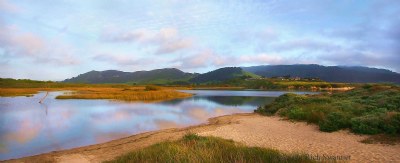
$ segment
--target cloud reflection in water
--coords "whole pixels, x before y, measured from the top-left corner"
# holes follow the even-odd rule
[[[43,96],[43,92],[31,97],[0,98],[0,136],[1,140],[0,147],[0,160],[15,158],[47,152],[105,142],[138,133],[154,130],[188,126],[206,122],[207,118],[235,113],[252,112],[258,105],[270,102],[272,98],[260,97],[226,97],[196,96],[189,98],[156,103],[130,103],[102,100],[56,100],[54,97],[61,92],[52,92],[46,99],[45,106],[37,103],[38,99]]]

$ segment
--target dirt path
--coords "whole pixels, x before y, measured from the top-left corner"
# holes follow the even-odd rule
[[[99,162],[112,159],[122,154],[151,145],[155,143],[167,140],[175,140],[190,132],[197,133],[200,135],[211,135],[234,140],[250,146],[256,146],[272,148],[287,152],[302,152],[307,153],[316,158],[325,156],[343,156],[344,159],[350,156],[350,162],[400,162],[400,155],[397,154],[400,150],[400,145],[364,144],[359,142],[367,137],[351,134],[345,131],[330,133],[324,133],[319,131],[315,125],[308,125],[305,123],[293,123],[281,120],[279,117],[267,117],[254,114],[235,114],[237,115],[224,116],[210,119],[209,124],[205,124],[181,129],[170,129],[144,133],[112,141],[106,143],[44,154],[12,160],[6,162],[43,162],[47,161],[52,162]]]

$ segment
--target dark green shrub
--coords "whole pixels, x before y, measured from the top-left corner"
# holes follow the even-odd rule
[[[388,112],[385,117],[384,119],[382,128],[385,133],[388,134],[394,135],[395,134],[400,134],[400,113],[392,112]]]
[[[382,133],[382,131],[380,128],[380,126],[382,126],[383,121],[381,116],[375,115],[367,115],[367,116],[352,118],[351,121],[351,128],[353,132],[363,134],[375,134]]]
[[[281,109],[289,106],[296,103],[300,103],[304,101],[304,97],[303,97],[300,95],[298,95],[289,93],[280,96],[277,98],[270,104],[263,106],[258,107],[255,111],[256,112],[262,114],[268,115],[272,115],[276,113],[277,111]]]
[[[329,114],[328,114],[327,118],[320,122],[319,125],[320,130],[323,131],[329,132],[336,131],[341,129],[346,128],[350,126],[349,117],[343,113],[337,112],[333,112]]]
[[[287,114],[287,115],[290,119],[301,120],[306,120],[306,114],[303,110],[302,108],[297,107],[293,107],[291,108],[290,108]]]
[[[325,113],[321,111],[318,111],[315,110],[311,111],[311,112],[307,114],[307,122],[310,123],[315,123],[319,124],[318,123],[326,118],[325,115]]]
[[[312,97],[314,98],[310,98],[304,99],[304,103],[317,103],[321,104],[326,103],[330,103],[333,101],[328,97]]]
[[[353,90],[344,92],[339,92],[331,94],[324,93],[317,95],[304,95],[286,94],[277,98],[269,105],[260,107],[256,110],[271,114],[276,114],[295,120],[305,121],[319,125],[321,131],[331,132],[346,128],[350,128],[353,132],[363,134],[377,134],[381,133],[390,134],[400,134],[400,87],[375,84],[373,85],[366,85],[362,88],[357,88]]]
[[[366,84],[361,87],[364,89],[369,89],[373,86],[370,84]]]
[[[280,108],[276,107],[273,107],[269,105],[265,105],[267,106],[261,106],[256,109],[255,112],[258,113],[266,115],[272,115],[276,113]]]

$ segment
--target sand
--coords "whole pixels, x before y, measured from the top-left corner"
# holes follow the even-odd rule
[[[47,161],[54,162],[66,162],[70,163],[77,162],[99,162],[112,159],[127,152],[143,148],[158,142],[169,140],[176,140],[180,138],[185,134],[191,132],[206,136],[215,136],[233,140],[249,146],[255,146],[271,148],[290,153],[304,153],[308,154],[315,159],[322,159],[326,156],[338,158],[351,162],[400,162],[400,144],[393,145],[377,144],[366,144],[359,142],[369,137],[352,134],[347,131],[342,131],[330,133],[320,132],[316,125],[309,125],[303,122],[292,122],[284,120],[278,117],[268,117],[255,114],[237,114],[233,115],[225,116],[210,119],[209,123],[196,126],[179,129],[168,129],[144,133],[135,135],[101,144],[48,153],[44,154],[6,161],[7,162],[43,162]]]
[[[400,162],[400,145],[366,144],[359,142],[369,137],[352,134],[348,131],[340,131],[331,133],[321,132],[318,129],[317,125],[309,125],[303,122],[292,122],[285,120],[283,120],[279,117],[268,117],[257,115],[253,115],[249,117],[239,117],[235,119],[240,123],[231,124],[226,126],[222,126],[210,131],[200,132],[199,135],[208,136],[215,136],[233,140],[244,144],[248,146],[253,146],[273,148],[282,151],[292,153],[290,152],[304,153],[308,154],[315,159],[323,159],[323,156],[330,156],[330,158],[339,158],[353,162]]]

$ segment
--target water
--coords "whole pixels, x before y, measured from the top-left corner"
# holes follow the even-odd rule
[[[54,151],[101,143],[139,133],[156,130],[169,128],[190,126],[206,122],[207,118],[236,113],[242,113],[251,112],[259,106],[272,102],[273,98],[286,92],[278,91],[240,91],[186,90],[185,92],[195,93],[195,96],[188,98],[156,103],[129,103],[105,100],[58,100],[54,98],[63,92],[51,92],[42,105],[37,102],[46,94],[43,92],[31,97],[10,97],[0,98],[0,160],[16,158]],[[303,95],[306,92],[295,92]]]

